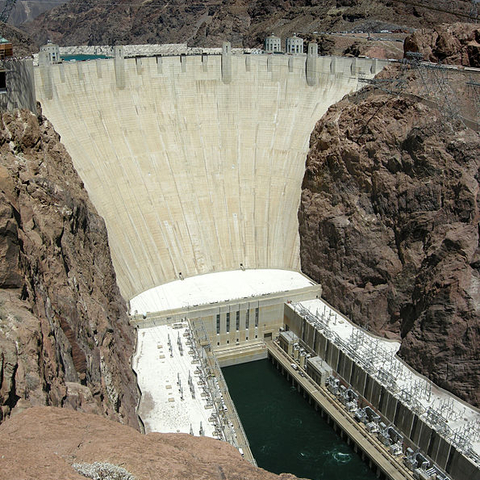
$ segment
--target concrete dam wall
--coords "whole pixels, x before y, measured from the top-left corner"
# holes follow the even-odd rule
[[[200,274],[244,268],[300,269],[297,213],[310,134],[314,126],[330,105],[361,86],[358,77],[373,77],[383,66],[378,60],[306,56],[232,54],[226,50],[222,55],[122,58],[44,65],[35,69],[36,96],[67,148],[96,208],[106,221],[113,261],[122,293],[127,300],[146,290],[167,282]]]

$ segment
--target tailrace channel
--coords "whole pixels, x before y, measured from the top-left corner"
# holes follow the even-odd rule
[[[374,480],[376,476],[354,451],[334,431],[321,416],[285,378],[268,359],[227,367],[222,369],[229,390],[249,441],[252,452],[259,466],[273,473],[289,473],[314,480],[324,479],[333,480]]]

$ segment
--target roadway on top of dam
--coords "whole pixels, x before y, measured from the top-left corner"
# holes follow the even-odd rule
[[[40,66],[35,69],[36,97],[65,144],[96,208],[106,221],[113,261],[120,290],[127,300],[151,288],[175,280],[200,274],[232,270],[270,268],[300,271],[298,222],[297,215],[310,135],[316,123],[330,106],[347,94],[360,88],[359,77],[372,78],[384,65],[378,60],[316,56],[308,61],[306,56],[229,54],[229,82],[225,82],[226,63],[223,56],[155,57],[110,59]],[[306,65],[311,77],[308,85],[306,79]]]

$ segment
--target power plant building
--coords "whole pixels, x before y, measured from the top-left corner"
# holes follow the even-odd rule
[[[400,360],[396,354],[399,343],[370,335],[354,325],[320,299],[285,305],[285,326],[292,338],[296,338],[297,349],[309,352],[311,358],[321,358],[319,373],[325,372],[330,368],[332,372],[326,382],[328,388],[355,417],[357,422],[366,424],[368,430],[379,438],[383,445],[391,449],[393,455],[405,455],[404,462],[413,473],[414,478],[425,480],[445,480],[449,478],[461,480],[471,480],[480,478],[480,412],[419,375]]]

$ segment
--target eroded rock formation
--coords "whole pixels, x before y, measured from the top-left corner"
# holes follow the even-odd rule
[[[422,52],[424,60],[436,63],[438,62],[442,63],[475,67],[480,67],[480,28],[478,24],[457,23],[440,25],[432,29],[419,29],[405,39],[404,46],[405,55],[409,52]]]
[[[476,405],[480,405],[480,268],[479,227],[480,211],[477,199],[479,190],[480,162],[478,155],[480,139],[478,134],[459,123],[450,122],[440,111],[412,97],[393,96],[369,92],[362,96],[352,96],[333,106],[318,124],[312,136],[299,214],[302,270],[322,284],[325,298],[354,321],[379,334],[401,340],[400,354],[408,363],[438,384]]]
[[[105,225],[94,209],[66,151],[52,126],[45,118],[26,111],[18,111],[1,115],[0,133],[0,296],[0,421],[15,411],[33,405],[62,406],[105,415],[137,427],[135,411],[137,401],[136,382],[130,367],[130,358],[134,349],[134,333],[128,322],[125,303],[120,296],[111,262]]]
[[[98,462],[120,466],[138,480],[162,479],[179,480],[221,479],[226,480],[293,480],[298,477],[288,474],[276,475],[254,467],[241,457],[240,453],[228,443],[205,437],[196,437],[185,434],[169,434],[151,433],[144,436],[132,428],[92,415],[49,407],[30,409],[10,419],[0,426],[0,480],[31,478],[42,480],[57,478],[76,480],[86,479],[72,468],[72,464],[91,464]]]
[[[455,3],[455,10],[447,1],[440,5],[438,1],[428,0],[416,1],[415,6],[381,0],[339,0],[335,2],[323,2],[316,0],[258,0],[247,2],[240,0],[217,2],[199,2],[192,4],[183,0],[172,2],[158,1],[154,3],[136,2],[125,3],[79,2],[61,5],[39,16],[33,21],[22,26],[41,45],[49,39],[62,45],[97,45],[159,43],[187,43],[191,46],[218,47],[225,40],[231,41],[233,46],[256,47],[262,45],[266,35],[272,32],[284,38],[295,32],[303,36],[315,32],[331,32],[352,31],[379,32],[384,29],[392,30],[409,28],[430,27],[439,23],[456,21],[458,17],[449,13],[453,10],[457,13],[467,15],[471,8],[471,2],[462,0]]]

